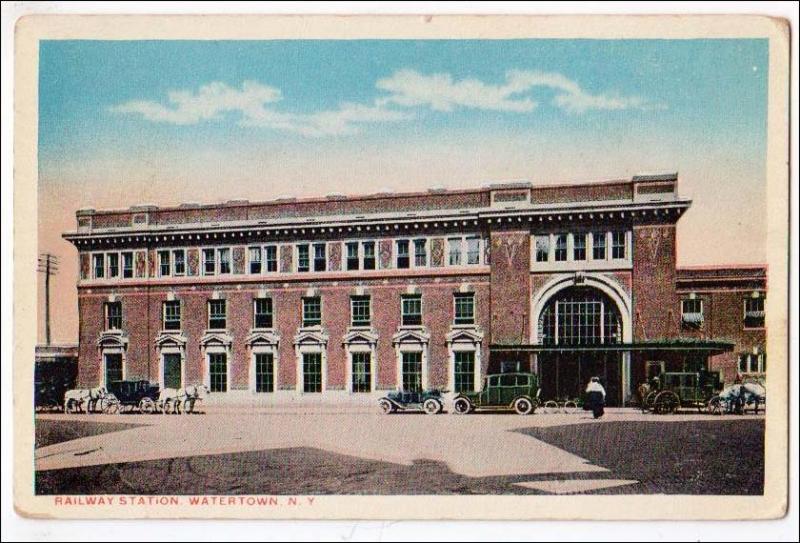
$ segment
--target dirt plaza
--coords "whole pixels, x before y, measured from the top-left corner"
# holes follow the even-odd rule
[[[517,415],[382,415],[368,408],[321,407],[313,408],[219,408],[197,415],[84,415],[40,414],[36,421],[36,490],[38,494],[240,495],[245,494],[564,494],[587,493],[665,494],[730,494],[757,495],[763,492],[764,417],[760,416],[715,416],[693,413],[657,416],[630,409],[609,409],[603,419],[595,422],[589,413]]]

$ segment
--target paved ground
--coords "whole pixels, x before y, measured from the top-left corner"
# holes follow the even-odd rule
[[[418,415],[381,416],[372,412],[222,411],[205,415],[173,416],[40,415],[37,419],[37,434],[49,436],[36,451],[37,494],[130,493],[153,494],[385,494],[620,493],[726,493],[761,494],[763,487],[763,417],[653,416],[630,410],[611,411],[600,423],[585,414],[517,416],[513,415],[432,416]]]

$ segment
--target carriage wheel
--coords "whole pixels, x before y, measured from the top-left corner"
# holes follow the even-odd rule
[[[117,414],[120,410],[120,405],[117,399],[112,399],[110,400],[103,400],[103,404],[102,409],[103,413],[108,414]]]
[[[658,391],[652,391],[647,394],[642,405],[642,411],[645,412],[651,411],[655,411],[655,400],[659,393]]]
[[[680,399],[673,391],[663,391],[658,394],[655,399],[654,412],[662,414],[671,414],[675,412],[680,405]]]
[[[472,406],[470,402],[465,398],[459,398],[455,400],[453,405],[453,409],[456,414],[467,414],[472,410]]]
[[[394,410],[393,405],[389,401],[385,399],[381,399],[379,402],[379,406],[383,414],[387,414],[387,415],[393,412]]]
[[[715,415],[722,415],[723,411],[722,401],[719,396],[714,396],[708,401],[707,408],[707,413]]]
[[[155,410],[155,405],[154,401],[150,398],[142,398],[139,403],[139,409],[142,413],[147,414],[152,414]]]
[[[426,414],[434,415],[440,413],[442,410],[442,404],[438,401],[432,398],[425,401],[423,405],[423,409]]]

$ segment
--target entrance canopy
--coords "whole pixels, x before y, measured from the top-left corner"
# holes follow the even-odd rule
[[[624,352],[647,351],[684,352],[688,351],[699,352],[712,355],[733,351],[735,343],[725,341],[690,340],[656,340],[640,342],[600,344],[567,345],[515,344],[493,344],[489,346],[490,352],[501,353],[555,353],[578,352]]]

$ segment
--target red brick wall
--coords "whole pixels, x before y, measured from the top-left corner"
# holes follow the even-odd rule
[[[676,297],[675,278],[675,225],[646,225],[633,227],[633,309],[634,341],[658,339],[677,336],[678,331],[675,327],[674,301]]]
[[[530,279],[530,233],[527,231],[491,232],[491,253],[492,257],[491,274],[491,316],[492,320],[491,339],[493,343],[528,343],[530,339],[530,302],[531,298]]]

